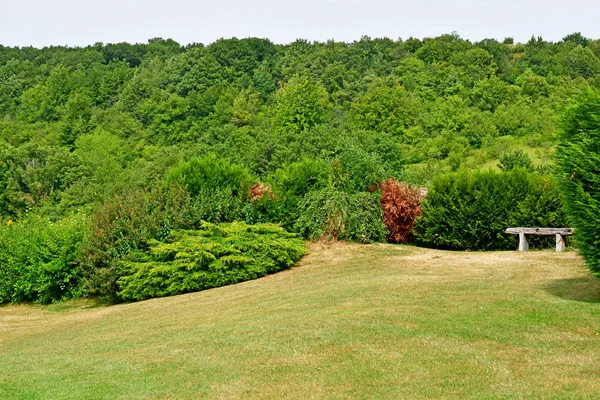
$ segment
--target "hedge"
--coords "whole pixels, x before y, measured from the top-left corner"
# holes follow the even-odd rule
[[[510,172],[485,171],[472,173],[466,172],[453,173],[439,176],[434,179],[427,196],[422,203],[422,216],[418,219],[416,231],[420,244],[444,249],[461,250],[491,250],[512,249],[515,245],[515,237],[504,233],[507,227],[562,227],[568,224],[566,219],[557,185],[552,178],[530,174],[520,168]],[[533,239],[531,245],[540,245],[545,239]]]

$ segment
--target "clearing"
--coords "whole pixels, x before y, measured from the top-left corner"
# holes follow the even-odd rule
[[[293,269],[251,282],[192,294],[107,307],[96,306],[89,302],[70,302],[46,307],[26,305],[0,307],[0,398],[55,399],[171,399],[194,398],[301,399],[322,398],[373,399],[422,398],[598,398],[600,391],[600,280],[590,277],[576,251],[557,254],[551,251],[470,253],[440,251],[407,246],[382,245],[312,244],[308,255]]]

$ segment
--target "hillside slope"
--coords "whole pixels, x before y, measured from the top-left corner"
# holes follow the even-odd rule
[[[600,391],[600,339],[600,281],[588,276],[576,252],[557,254],[547,251],[522,254],[515,252],[470,253],[437,251],[406,246],[312,245],[309,254],[293,269],[254,281],[193,294],[108,307],[96,307],[88,303],[67,303],[47,307],[21,306],[0,307],[0,398],[164,398],[263,398],[267,399],[360,398],[594,398]]]

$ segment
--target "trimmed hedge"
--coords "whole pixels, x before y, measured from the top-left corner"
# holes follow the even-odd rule
[[[444,249],[461,250],[488,250],[515,249],[516,236],[504,234],[506,227],[562,227],[568,225],[557,186],[552,178],[529,174],[525,171],[518,169],[511,172],[495,172],[491,171],[471,173],[464,172],[441,175],[434,179],[427,195],[421,205],[423,214],[417,223],[416,230],[419,242],[426,245]],[[548,245],[548,239],[540,238],[532,238],[530,245]]]
[[[575,228],[575,239],[581,253],[593,273],[600,276],[600,93],[591,91],[581,95],[577,102],[566,110],[561,121],[560,143],[557,149],[559,174],[567,212],[572,223]]]
[[[175,295],[228,285],[261,277],[288,268],[301,258],[305,251],[304,241],[279,226],[270,224],[248,225],[244,223],[216,224],[204,223],[199,231],[174,231],[169,242],[150,241],[150,249],[146,252],[134,252],[127,261],[121,262],[121,277],[118,281],[119,290],[118,297],[124,300],[136,300]]]

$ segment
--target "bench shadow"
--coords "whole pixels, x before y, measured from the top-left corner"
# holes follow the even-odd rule
[[[549,294],[568,300],[590,303],[600,303],[600,279],[592,276],[587,277],[563,279],[554,280],[544,286],[544,290]]]

